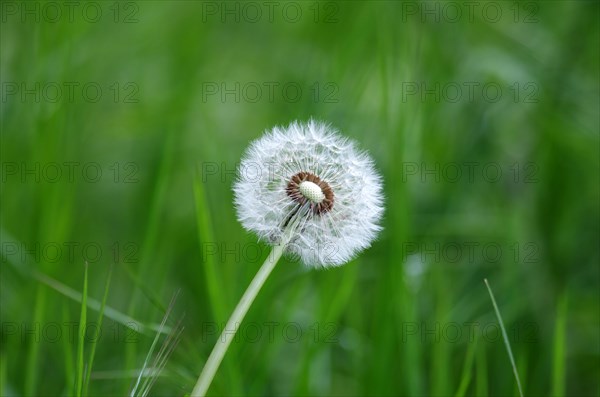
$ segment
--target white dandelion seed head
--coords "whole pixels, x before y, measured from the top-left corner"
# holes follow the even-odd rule
[[[297,255],[306,265],[316,267],[339,266],[354,258],[359,252],[369,247],[381,229],[379,223],[383,214],[382,180],[368,154],[357,149],[354,142],[341,136],[327,124],[311,120],[307,123],[292,122],[287,128],[275,127],[249,146],[238,168],[238,178],[233,186],[239,222],[245,227],[273,245],[282,241],[286,227],[292,222],[296,222],[293,235],[285,250],[288,254]]]

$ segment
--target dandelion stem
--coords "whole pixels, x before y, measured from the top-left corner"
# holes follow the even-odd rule
[[[191,394],[192,397],[201,397],[205,395],[226,352],[241,322],[245,316],[249,308],[268,277],[281,257],[292,233],[284,233],[284,239],[279,245],[275,245],[267,258],[257,273],[235,308],[226,325],[215,345]]]

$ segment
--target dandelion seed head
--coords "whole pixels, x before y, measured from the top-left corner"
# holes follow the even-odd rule
[[[293,221],[297,227],[286,249],[289,254],[296,255],[308,266],[323,267],[342,265],[353,258],[361,251],[369,247],[381,229],[379,223],[383,214],[382,180],[368,154],[357,149],[354,142],[341,136],[327,124],[311,120],[306,123],[295,122],[286,127],[275,127],[250,144],[240,164],[234,190],[238,218],[244,228],[255,233],[262,239],[272,244],[281,242],[286,229]]]

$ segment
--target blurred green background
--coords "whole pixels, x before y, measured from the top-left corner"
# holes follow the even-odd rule
[[[342,268],[314,271],[289,258],[279,264],[251,308],[210,389],[208,395],[396,396],[517,395],[514,376],[483,279],[489,279],[506,325],[525,396],[598,396],[600,392],[599,260],[599,5],[596,1],[510,2],[177,2],[1,2],[2,161],[1,228],[2,233],[0,395],[73,395],[78,375],[78,336],[85,261],[89,263],[88,296],[100,302],[111,265],[113,270],[107,300],[111,317],[105,317],[98,338],[90,328],[84,343],[85,359],[96,342],[89,395],[125,395],[129,392],[156,335],[150,326],[161,322],[173,293],[180,292],[168,322],[172,327],[183,315],[183,336],[149,395],[183,395],[191,391],[221,327],[270,249],[237,223],[231,188],[236,166],[248,144],[271,126],[312,118],[328,121],[371,153],[384,178],[386,200],[385,229],[373,247]],[[99,313],[90,307],[86,320],[95,325]],[[136,319],[129,329],[118,313]]]

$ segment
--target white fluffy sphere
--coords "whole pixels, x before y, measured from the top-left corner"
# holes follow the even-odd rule
[[[357,149],[353,141],[341,136],[328,125],[311,120],[307,123],[294,122],[285,128],[275,127],[250,145],[241,161],[238,171],[238,178],[234,185],[235,202],[239,220],[245,228],[272,244],[281,243],[286,228],[296,221],[293,237],[286,247],[286,252],[297,255],[307,265],[315,267],[337,266],[344,264],[370,245],[381,229],[379,225],[383,212],[382,180],[368,154]]]

